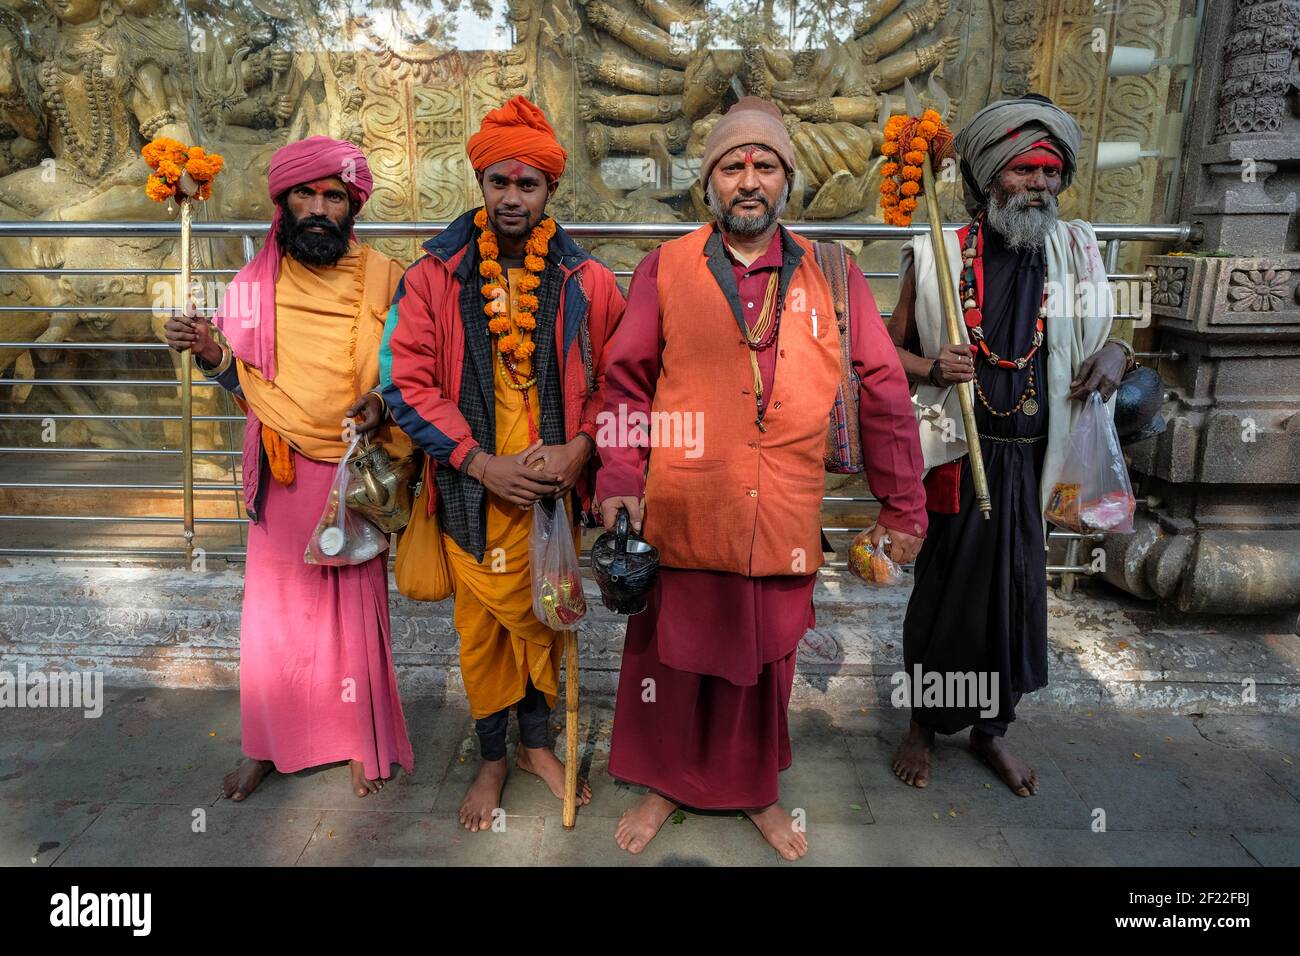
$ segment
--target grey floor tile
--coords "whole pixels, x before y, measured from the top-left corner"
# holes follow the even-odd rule
[[[938,738],[933,758],[929,785],[924,790],[906,785],[894,776],[891,767],[894,744],[875,736],[847,739],[864,789],[872,817],[879,826],[923,825],[933,821],[950,827],[988,827],[1013,826],[1069,829],[1088,825],[1088,809],[1048,755],[1029,738],[1013,741],[1013,746],[1035,768],[1040,780],[1040,793],[1031,797],[1016,796],[984,762],[970,752],[964,737]]]
[[[1201,833],[1197,835],[1184,831],[1149,832],[1109,831],[1100,835],[1107,853],[1119,866],[1154,867],[1174,867],[1191,866],[1218,867],[1257,866],[1258,864],[1229,833]]]
[[[459,826],[455,820],[423,814],[372,812],[328,811],[323,815],[298,865],[317,866],[418,866],[529,865],[536,862],[542,835],[542,818],[527,816],[504,816],[501,829],[472,833]]]
[[[259,809],[251,805],[226,804],[214,807],[193,807],[166,805],[113,804],[105,808],[90,827],[74,839],[66,852],[58,858],[55,866],[287,866],[296,863],[320,817],[320,812],[288,809]],[[202,818],[203,829],[196,832],[196,823]]]
[[[1285,836],[1274,834],[1246,833],[1233,834],[1237,840],[1260,865],[1271,866],[1300,867],[1300,836]]]
[[[23,800],[5,799],[0,814],[0,866],[49,866],[66,851],[73,839],[91,825],[104,808],[103,804],[81,803],[65,801]]]
[[[219,796],[222,777],[239,762],[239,701],[235,692],[150,689],[120,695],[101,717],[90,721],[66,744],[25,775],[11,793],[16,798],[109,802],[168,803],[192,806],[209,805]]]
[[[1105,834],[1093,832],[1090,827],[1067,829],[1009,827],[1005,826],[999,829],[1021,866],[1116,866],[1115,862],[1106,849]]]
[[[779,858],[750,821],[732,813],[700,813],[684,811],[677,817],[669,819],[649,846],[637,856],[620,849],[614,839],[616,821],[606,818],[580,818],[572,831],[564,831],[559,815],[547,816],[538,863],[544,865],[565,866],[582,865],[699,866],[763,866],[779,864]]]

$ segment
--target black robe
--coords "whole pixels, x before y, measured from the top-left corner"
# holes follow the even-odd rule
[[[976,504],[968,459],[962,459],[959,514],[929,513],[929,530],[915,565],[915,582],[904,624],[904,656],[909,677],[920,663],[923,673],[978,672],[997,673],[997,716],[982,718],[979,707],[913,707],[912,719],[938,733],[955,733],[973,725],[990,734],[1003,735],[1021,695],[1047,685],[1047,603],[1046,562],[1039,485],[1046,447],[1048,416],[1045,381],[1048,349],[1045,342],[1032,359],[1039,409],[1032,417],[1021,411],[1010,418],[990,415],[976,395],[973,408],[981,435],[1042,438],[1034,444],[981,441],[991,500],[991,519],[984,521]],[[1042,250],[1010,251],[995,230],[983,223],[983,327],[989,348],[1004,358],[1017,359],[1029,350],[1043,293],[1044,257]],[[1030,372],[996,368],[977,356],[977,378],[992,408],[1005,411],[1015,406]]]

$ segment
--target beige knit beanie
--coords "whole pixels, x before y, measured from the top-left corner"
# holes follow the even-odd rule
[[[763,146],[777,153],[790,174],[795,169],[795,151],[780,110],[773,103],[755,96],[746,96],[738,101],[713,127],[705,141],[699,175],[701,186],[707,190],[709,176],[720,158],[737,147],[751,144]]]

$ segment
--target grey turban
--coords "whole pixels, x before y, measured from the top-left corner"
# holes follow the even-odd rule
[[[1076,121],[1044,96],[1031,93],[1022,98],[1003,100],[992,103],[976,113],[955,137],[955,146],[961,157],[966,208],[972,215],[987,203],[987,188],[1000,171],[1013,157],[1027,150],[1036,142],[1048,138],[1061,153],[1064,161],[1062,190],[1070,184],[1076,168],[1076,156],[1082,137],[1082,130]]]

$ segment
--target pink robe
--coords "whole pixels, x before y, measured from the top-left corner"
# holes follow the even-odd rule
[[[395,762],[411,772],[414,759],[401,707],[391,650],[386,552],[363,564],[335,568],[304,563],[304,550],[324,507],[336,466],[294,452],[295,481],[286,488],[267,476],[260,522],[250,524],[240,642],[240,694],[243,752],[250,758],[272,761],[282,773],[353,759],[362,762],[367,779],[388,778]]]

